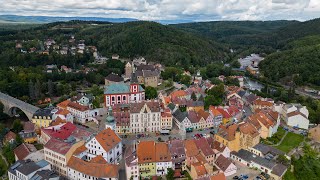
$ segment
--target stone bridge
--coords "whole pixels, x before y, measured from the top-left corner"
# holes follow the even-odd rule
[[[0,100],[4,106],[4,113],[8,114],[11,118],[12,117],[15,115],[16,115],[16,110],[17,108],[24,112],[25,114],[31,122],[33,114],[39,109],[39,108],[30,104],[15,98],[1,92],[0,93]]]

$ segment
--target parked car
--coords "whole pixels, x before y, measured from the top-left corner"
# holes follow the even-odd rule
[[[239,177],[238,176],[234,176],[233,179],[239,180]]]
[[[248,179],[249,178],[248,175],[244,174],[241,174],[240,177],[244,179]]]

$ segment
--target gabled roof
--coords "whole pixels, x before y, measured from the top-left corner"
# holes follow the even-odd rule
[[[220,169],[224,172],[226,171],[228,167],[232,164],[232,161],[228,159],[221,154],[216,160],[215,163],[219,169]]]
[[[221,173],[214,175],[210,177],[210,180],[226,180],[226,175],[225,177],[224,173]]]
[[[121,83],[114,83],[107,86],[105,86],[104,94],[117,94],[130,93],[130,85],[120,82]]]
[[[11,140],[15,140],[16,138],[16,134],[14,132],[10,131],[4,136],[4,141],[8,141],[7,142]]]
[[[240,132],[244,133],[242,134],[247,134],[254,138],[255,137],[259,136],[260,134],[257,130],[251,123],[245,122],[246,123],[239,124],[239,128]]]
[[[156,162],[166,162],[171,161],[171,155],[169,151],[168,144],[167,144],[163,142],[160,142],[156,143]]]
[[[173,91],[170,95],[172,100],[173,99],[180,97],[184,97],[188,95],[187,94],[184,90],[179,90],[177,91]]]
[[[199,154],[199,150],[197,146],[193,140],[191,139],[187,139],[189,140],[185,140],[184,143],[186,155],[189,157],[191,157],[195,156]]]
[[[14,153],[17,157],[18,160],[22,160],[27,157],[30,153],[37,151],[37,150],[33,144],[29,144],[23,143],[14,149]]]
[[[92,162],[90,161],[88,162],[73,156],[72,156],[69,161],[68,163],[68,167],[84,174],[95,177],[100,178],[118,178],[118,166],[114,164],[110,164],[97,162]]]
[[[182,122],[188,115],[188,113],[186,112],[182,112],[178,109],[172,114],[174,118],[175,118],[180,122]]]
[[[188,118],[191,122],[192,123],[198,123],[201,119],[201,117],[196,113],[198,112],[193,111],[189,111],[188,114]]]
[[[106,152],[108,152],[112,149],[119,143],[121,142],[121,139],[119,137],[112,129],[108,128],[104,130],[99,132],[95,137],[95,138]]]
[[[120,82],[124,80],[122,77],[116,74],[112,73],[111,73],[104,79],[114,82]]]
[[[220,113],[221,112],[217,110],[216,107],[210,105],[209,109],[214,116],[220,116],[221,114],[222,117],[222,114]]]
[[[34,132],[35,130],[35,126],[32,122],[28,121],[24,123],[24,133]]]
[[[207,174],[206,168],[205,167],[202,163],[198,162],[197,163],[193,163],[192,166],[194,166],[195,170],[197,174],[197,176],[202,176]]]
[[[210,146],[207,140],[203,137],[202,138],[194,140],[197,146],[205,156],[210,156],[215,154],[214,152]]]
[[[81,105],[81,104],[74,102],[70,102],[68,105],[69,108],[75,109],[79,111],[83,111],[81,112],[89,110],[89,107]]]
[[[64,109],[66,109],[68,105],[71,101],[70,100],[66,100],[64,101],[63,101],[57,104],[57,107]]]
[[[272,161],[270,161],[254,154],[246,150],[242,149],[241,149],[237,152],[230,152],[234,155],[248,162],[252,162],[251,161],[256,163],[260,165],[268,168],[271,169],[276,165],[276,163]]]
[[[156,101],[143,101],[145,102],[135,103],[131,103],[130,106],[130,113],[139,113],[145,105],[149,108],[151,112],[160,112],[160,103]]]
[[[92,163],[95,163],[106,164],[107,162],[103,157],[102,155],[99,155],[93,158],[88,162]]]
[[[69,151],[72,146],[72,144],[70,143],[63,142],[63,141],[52,138],[43,146],[46,148],[58,153],[62,155],[64,155]]]
[[[153,141],[143,141],[139,143],[137,149],[138,163],[141,164],[155,162],[156,160],[156,149],[155,142]]]
[[[292,112],[291,112],[287,114],[287,117],[291,117],[295,116],[300,115],[305,118],[308,119],[305,115],[297,110]]]
[[[277,164],[273,167],[273,168],[271,173],[277,175],[278,177],[282,177],[286,172],[288,168],[288,167],[285,166],[279,163]]]
[[[224,138],[225,139],[229,141],[231,141],[235,139],[235,134],[238,127],[238,125],[236,124],[232,124],[234,125],[224,126],[226,125],[221,125],[219,129],[217,134]]]

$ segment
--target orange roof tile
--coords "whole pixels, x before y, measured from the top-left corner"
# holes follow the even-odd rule
[[[222,115],[214,106],[210,106],[209,109],[214,116],[218,116],[221,115],[222,117]]]
[[[167,144],[163,142],[158,142],[160,143],[156,143],[156,161],[159,162],[166,162],[171,161],[171,155],[169,151],[168,144]]]
[[[210,180],[226,180],[226,175],[225,177],[224,173],[221,173],[214,175],[210,177]]]
[[[90,109],[86,106],[84,106],[78,103],[74,102],[70,102],[67,106],[70,108],[75,109],[79,111],[85,111]]]
[[[205,111],[202,109],[201,108],[198,112],[198,114],[199,116],[204,118],[206,121],[207,119],[210,115],[210,113]]]
[[[7,142],[11,140],[15,140],[16,138],[16,134],[14,132],[10,131],[4,136],[4,141]]]
[[[155,142],[153,141],[143,141],[139,143],[137,149],[138,163],[140,164],[154,162],[156,161],[156,149]]]
[[[248,134],[253,137],[255,137],[259,135],[259,133],[251,123],[245,122],[246,123],[239,124],[240,133],[241,132],[244,134]]]
[[[74,153],[72,154],[77,155],[87,150],[88,149],[84,146],[86,145],[83,145],[79,147],[74,151]]]
[[[297,116],[295,115],[300,115],[306,118],[308,118],[306,116],[297,110],[298,111],[294,111],[287,114],[288,117]]]
[[[199,162],[195,163],[193,163],[192,166],[194,167],[198,177],[208,174],[207,173],[205,166]]]
[[[92,162],[88,162],[73,156],[72,156],[67,164],[70,168],[87,175],[92,176],[99,178],[118,178],[118,166],[113,164],[100,163]]]
[[[63,101],[58,104],[57,105],[58,108],[66,109],[68,105],[71,101],[70,100],[66,100],[64,101]]]
[[[218,134],[219,135],[225,139],[229,141],[231,141],[235,139],[235,134],[238,127],[238,125],[236,124],[232,124],[234,125],[226,126],[221,125],[219,129]]]
[[[108,128],[104,130],[99,132],[95,137],[95,138],[106,152],[110,151],[113,148],[119,143],[121,142],[121,139],[119,137],[112,129]]]
[[[191,139],[187,140],[184,141],[185,145],[185,148],[186,154],[188,157],[192,157],[197,155],[198,153],[199,155],[199,150],[196,145],[194,141]]]
[[[187,93],[183,90],[177,90],[179,91],[175,91],[170,94],[171,98],[171,99],[175,99],[175,98],[187,96]]]
[[[66,121],[61,119],[62,118],[58,117],[57,118],[49,124],[52,126],[55,126],[61,124],[66,123]]]
[[[95,157],[88,162],[93,163],[95,163],[106,164],[107,162],[103,157],[102,155],[99,155]]]
[[[71,112],[70,111],[66,109],[60,109],[55,113],[57,114],[66,116],[67,115]]]

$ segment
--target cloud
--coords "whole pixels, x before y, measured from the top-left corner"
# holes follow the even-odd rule
[[[320,0],[66,0],[0,0],[1,7],[0,14],[5,14],[41,16],[74,16],[93,17],[130,18],[135,18],[143,20],[184,20],[197,21],[220,20],[265,20],[292,19],[305,20],[318,17],[320,16]]]

